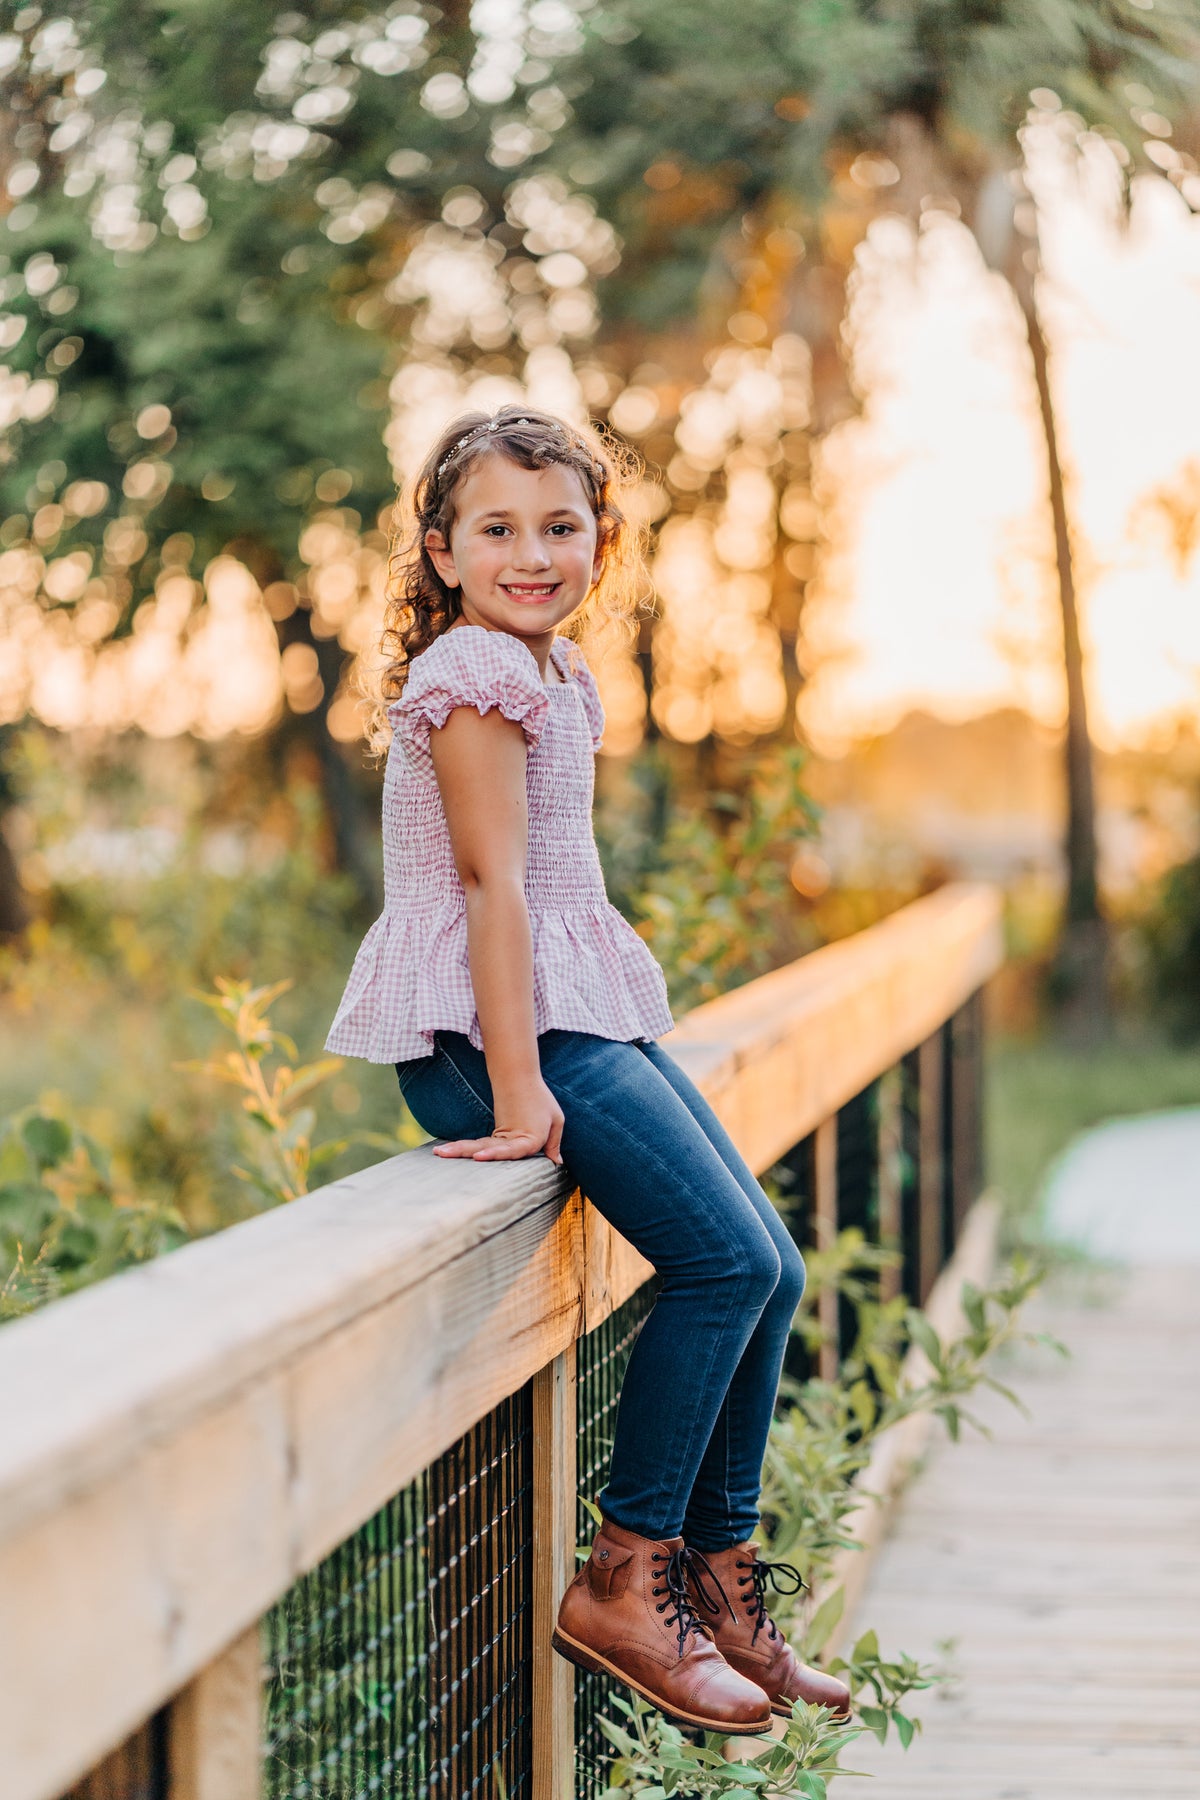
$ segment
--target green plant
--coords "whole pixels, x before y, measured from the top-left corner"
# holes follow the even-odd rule
[[[358,1131],[314,1145],[312,1138],[316,1115],[312,1106],[299,1104],[342,1066],[340,1056],[297,1067],[298,1050],[292,1039],[271,1025],[268,1009],[292,984],[286,981],[256,988],[250,982],[218,977],[215,993],[192,996],[210,1009],[235,1040],[235,1048],[222,1055],[177,1066],[209,1076],[242,1090],[242,1109],[250,1128],[247,1138],[252,1167],[236,1166],[235,1173],[252,1185],[268,1204],[290,1201],[309,1191],[309,1175],[338,1158],[352,1141],[393,1153],[420,1143],[425,1137],[413,1123],[401,1123],[395,1135]],[[266,1058],[279,1057],[268,1070]]]
[[[786,1384],[767,1448],[762,1499],[763,1533],[770,1556],[792,1563],[821,1602],[806,1620],[792,1621],[799,1654],[811,1661],[820,1658],[842,1618],[846,1594],[833,1578],[839,1555],[861,1547],[848,1528],[850,1515],[875,1497],[857,1484],[882,1433],[916,1412],[931,1412],[957,1440],[964,1423],[987,1430],[963,1405],[979,1388],[991,1388],[1019,1407],[1019,1399],[988,1369],[992,1358],[1016,1342],[1061,1345],[1020,1328],[1020,1311],[1044,1277],[1042,1261],[1021,1257],[986,1290],[965,1282],[960,1296],[966,1329],[954,1341],[942,1342],[925,1314],[900,1297],[882,1303],[874,1297],[874,1276],[892,1259],[849,1230],[825,1250],[811,1254],[809,1292],[796,1327],[810,1345],[820,1340],[811,1316],[814,1296],[827,1283],[852,1302],[857,1320],[856,1338],[835,1384],[815,1378]],[[621,1705],[631,1728],[601,1722],[618,1755],[608,1795],[718,1795],[727,1800],[779,1795],[824,1800],[827,1781],[843,1773],[837,1758],[853,1739],[869,1729],[883,1742],[892,1728],[906,1749],[920,1723],[904,1710],[910,1694],[926,1689],[941,1677],[907,1655],[883,1655],[874,1630],[861,1633],[848,1655],[827,1663],[852,1689],[860,1724],[845,1726],[820,1709],[798,1706],[781,1742],[745,1763],[727,1764],[716,1736],[697,1746],[645,1707]],[[799,1602],[785,1595],[771,1608],[783,1623]]]
[[[812,835],[816,811],[803,786],[804,751],[791,747],[764,756],[756,763],[744,796],[716,793],[705,811],[676,818],[668,829],[659,866],[648,878],[633,903],[640,931],[668,974],[672,1004],[679,1011],[712,998],[813,947],[811,933],[799,913],[789,874],[799,840]]]
[[[172,1208],[132,1196],[121,1183],[105,1148],[67,1116],[45,1104],[24,1108],[0,1125],[0,1320],[17,1316],[84,1285],[175,1247],[188,1237],[182,1218]]]
[[[1200,1040],[1200,854],[1169,869],[1157,884],[1139,932],[1148,975],[1148,988],[1158,1016],[1178,1040]]]
[[[628,1720],[626,1727],[605,1719],[600,1724],[617,1753],[602,1800],[618,1800],[633,1793],[645,1800],[663,1800],[673,1795],[689,1800],[718,1795],[721,1800],[770,1800],[774,1797],[804,1796],[806,1800],[826,1800],[827,1784],[834,1776],[854,1773],[836,1767],[836,1757],[863,1732],[861,1727],[835,1723],[827,1711],[798,1702],[781,1738],[745,1762],[726,1761],[721,1734],[708,1733],[698,1745],[635,1696],[630,1704],[619,1699],[615,1703]]]

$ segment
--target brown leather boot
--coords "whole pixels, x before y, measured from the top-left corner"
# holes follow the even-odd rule
[[[694,1608],[712,1628],[716,1644],[731,1667],[757,1684],[767,1696],[774,1714],[790,1718],[794,1700],[827,1707],[838,1720],[849,1717],[851,1704],[850,1690],[835,1677],[802,1664],[765,1608],[765,1590],[769,1583],[781,1592],[793,1593],[802,1585],[800,1574],[789,1565],[759,1562],[759,1546],[750,1540],[717,1553],[706,1553],[703,1560],[721,1587],[721,1596],[712,1596],[689,1568],[689,1588]],[[778,1577],[794,1578],[794,1586],[783,1586]]]
[[[770,1711],[759,1686],[732,1670],[715,1646],[710,1629],[698,1620],[688,1594],[688,1571],[693,1557],[679,1537],[661,1541],[646,1539],[605,1521],[596,1537],[587,1563],[565,1591],[551,1643],[557,1652],[580,1667],[619,1679],[673,1720],[688,1727],[737,1735],[758,1734],[770,1728]]]

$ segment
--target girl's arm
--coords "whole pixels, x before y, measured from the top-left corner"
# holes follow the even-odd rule
[[[442,727],[431,730],[430,749],[456,865],[466,898],[468,949],[471,978],[493,1096],[496,1123],[492,1137],[438,1145],[435,1154],[505,1161],[544,1153],[559,1165],[563,1113],[541,1076],[534,1016],[532,939],[524,886],[527,843],[526,746],[522,727],[496,710],[481,715],[473,706],[454,708]]]

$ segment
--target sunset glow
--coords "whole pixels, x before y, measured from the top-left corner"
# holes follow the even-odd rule
[[[858,369],[867,394],[863,415],[837,431],[822,458],[833,541],[818,596],[810,603],[805,646],[813,678],[802,700],[802,720],[818,742],[833,749],[855,736],[885,730],[915,706],[957,719],[997,706],[1019,704],[1048,724],[1061,721],[1063,699],[1042,448],[1020,315],[1003,283],[987,273],[965,228],[948,217],[931,225],[914,257],[911,237],[899,221],[880,221],[865,251],[856,313]],[[1129,228],[1122,230],[1112,216],[1103,161],[1083,166],[1078,182],[1048,155],[1037,166],[1046,269],[1045,307],[1076,536],[1094,732],[1102,746],[1142,741],[1158,727],[1200,708],[1200,555],[1179,566],[1157,490],[1186,489],[1200,452],[1200,226],[1165,183],[1138,183]]]

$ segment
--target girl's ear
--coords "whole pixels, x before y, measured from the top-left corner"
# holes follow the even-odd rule
[[[424,546],[439,576],[445,585],[452,588],[460,585],[460,579],[450,547],[444,534],[434,526],[425,531]]]

